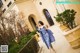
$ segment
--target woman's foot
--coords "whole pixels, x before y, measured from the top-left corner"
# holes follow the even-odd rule
[[[55,49],[52,47],[52,46],[51,44],[51,49],[56,53]]]

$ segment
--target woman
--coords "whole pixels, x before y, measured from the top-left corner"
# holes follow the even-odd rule
[[[51,43],[55,41],[55,39],[51,30],[48,29],[48,27],[45,27],[43,22],[41,21],[39,21],[38,24],[38,30],[37,28],[38,31],[41,35],[43,42],[46,44],[47,48],[51,50],[51,48],[54,52],[55,51],[53,47],[52,47]],[[55,53],[56,53],[57,52],[55,52]]]

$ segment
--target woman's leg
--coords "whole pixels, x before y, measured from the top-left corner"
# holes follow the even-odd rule
[[[51,49],[56,53],[55,49],[53,47],[51,43]]]
[[[51,47],[49,47],[49,49],[50,53],[51,53]]]

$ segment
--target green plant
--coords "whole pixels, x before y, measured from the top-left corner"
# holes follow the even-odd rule
[[[53,17],[57,19],[55,20],[58,22],[63,22],[62,16],[63,15],[58,13],[56,17]]]
[[[33,36],[34,35],[37,33],[34,31],[30,33],[30,34],[22,36],[22,38],[21,38],[19,43],[17,43],[13,40],[14,41],[10,42],[9,47],[9,53],[18,53],[21,48],[23,48],[23,47]]]
[[[56,21],[61,22],[64,24],[66,24],[68,28],[73,29],[76,25],[74,19],[75,21],[75,16],[76,12],[72,9],[73,10],[68,9],[63,12],[59,14],[55,17],[56,19]]]

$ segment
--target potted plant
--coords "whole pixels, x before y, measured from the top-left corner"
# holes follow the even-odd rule
[[[75,20],[75,16],[76,12],[72,9],[71,10],[69,9],[65,10],[64,12],[60,13],[59,12],[55,18],[57,22],[62,22],[62,24],[67,26],[69,29],[74,29],[72,28],[76,27],[75,21],[73,20]]]

